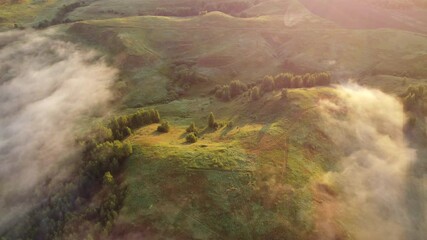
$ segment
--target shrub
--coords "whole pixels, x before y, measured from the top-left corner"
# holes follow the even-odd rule
[[[161,123],[162,124],[158,126],[157,131],[159,132],[166,133],[170,131],[170,126],[168,122],[166,121],[165,121]]]
[[[196,135],[192,132],[193,133],[189,133],[186,137],[186,141],[189,143],[193,143],[197,142],[198,139]]]

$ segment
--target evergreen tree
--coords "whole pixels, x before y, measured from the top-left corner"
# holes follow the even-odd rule
[[[209,114],[208,121],[208,127],[214,129],[215,129],[217,125],[215,119],[214,115],[212,112]]]
[[[187,134],[188,133],[194,132],[192,133],[198,134],[198,132],[194,122],[186,129]]]

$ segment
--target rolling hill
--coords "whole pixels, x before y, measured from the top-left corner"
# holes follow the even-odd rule
[[[120,73],[113,90],[118,96],[109,115],[91,121],[106,125],[116,116],[131,116],[141,110],[157,109],[162,119],[171,125],[168,133],[158,133],[156,123],[128,129],[132,133],[123,140],[132,145],[133,152],[113,174],[117,187],[100,184],[92,188],[93,194],[79,195],[79,205],[65,217],[53,215],[53,219],[62,218],[65,225],[57,227],[53,235],[58,239],[323,239],[352,239],[353,226],[341,211],[340,195],[344,191],[334,183],[331,176],[341,168],[339,159],[346,155],[328,132],[321,108],[325,101],[340,102],[339,91],[332,85],[289,88],[286,92],[276,87],[263,91],[265,75],[275,76],[285,72],[297,74],[330,72],[333,84],[353,81],[365,86],[379,89],[396,97],[405,96],[408,86],[421,86],[427,81],[427,29],[426,8],[421,1],[406,1],[402,3],[369,1],[307,0],[221,0],[215,1],[191,0],[97,0],[71,5],[79,1],[65,0],[42,1],[0,2],[0,30],[35,27],[42,31],[51,31],[55,37],[101,53]],[[217,97],[215,91],[237,79],[246,87],[244,91],[228,100]],[[424,112],[408,112],[417,122],[414,132],[425,129]],[[4,234],[6,239],[21,238],[27,221]],[[193,122],[197,128],[197,143],[190,144],[186,141],[187,129]],[[105,213],[104,208],[111,196],[120,200],[113,213]],[[212,111],[218,123],[218,129],[208,128],[208,116]],[[45,229],[34,220],[30,230],[23,233],[32,237],[36,229]],[[99,222],[96,216],[106,214],[109,221]],[[415,239],[423,234],[423,229],[413,230]],[[253,96],[256,87],[261,89],[261,94],[256,100]],[[336,110],[339,117],[345,116],[345,110]],[[34,239],[43,239],[43,232],[39,235]],[[427,165],[420,161],[421,170]],[[424,141],[424,135],[417,140]]]

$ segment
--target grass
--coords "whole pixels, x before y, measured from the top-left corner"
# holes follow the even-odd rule
[[[320,98],[333,95],[332,89],[324,88],[305,90],[291,90],[289,93],[290,103],[283,103],[278,92],[268,94],[255,103],[247,100],[243,105],[238,98],[228,104],[205,99],[197,103],[206,108],[206,112],[228,106],[231,110],[216,115],[218,122],[233,112],[236,120],[234,128],[227,130],[225,127],[216,131],[202,130],[207,123],[206,114],[200,113],[199,106],[194,106],[197,101],[179,100],[169,104],[157,105],[163,117],[171,123],[170,133],[160,134],[155,131],[157,125],[146,126],[136,131],[130,139],[135,146],[135,153],[127,163],[124,176],[129,191],[117,224],[140,226],[139,230],[163,238],[174,236],[180,236],[189,238],[196,237],[207,239],[227,238],[240,239],[275,238],[296,239],[309,237],[314,227],[314,206],[311,186],[325,173],[325,162],[329,162],[328,147],[318,141],[322,136],[317,126],[315,108],[311,112],[306,109],[313,107]],[[193,120],[202,132],[198,142],[194,144],[185,144],[185,129]],[[248,116],[256,103],[264,106],[256,120]],[[319,144],[308,151],[306,143]],[[307,114],[304,118],[297,112]],[[292,124],[298,120],[303,120],[298,124]],[[284,109],[279,114],[275,113],[280,109]]]
[[[69,15],[72,20],[83,19],[68,31],[75,41],[89,45],[110,56],[111,63],[122,70],[121,76],[128,84],[129,93],[124,97],[120,112],[131,112],[143,107],[158,109],[163,119],[171,124],[171,132],[162,134],[156,132],[157,125],[146,126],[136,131],[129,139],[134,144],[135,154],[128,160],[122,177],[128,188],[128,194],[116,224],[132,231],[143,232],[146,238],[253,239],[308,239],[314,235],[316,206],[314,199],[313,186],[320,182],[325,173],[336,168],[336,160],[340,154],[323,131],[317,107],[318,100],[335,97],[333,88],[289,89],[288,100],[281,100],[280,90],[265,94],[256,102],[243,95],[229,102],[220,102],[208,93],[217,84],[225,84],[237,79],[246,83],[253,83],[268,74],[273,75],[286,71],[302,72],[331,71],[338,82],[351,77],[364,84],[398,94],[409,84],[425,81],[427,64],[423,59],[427,45],[425,36],[409,32],[388,29],[360,30],[343,29],[310,14],[296,1],[280,1],[264,2],[246,11],[252,18],[238,18],[217,12],[185,18],[150,16],[133,16],[151,12],[159,6],[175,7],[188,4],[188,1],[144,1],[126,0],[119,3],[115,0],[93,2],[87,7],[78,8]],[[173,79],[168,77],[173,65],[181,63],[191,65],[195,71],[208,77],[209,82],[194,85],[179,98],[171,98],[167,88]],[[45,4],[7,6],[0,9],[0,16],[7,20],[6,25],[15,21],[11,16],[21,16],[15,20],[28,24],[51,15],[59,1],[48,0]],[[233,120],[234,128],[224,127],[216,131],[206,129],[207,117],[211,111],[222,124]],[[200,130],[199,140],[193,144],[186,144],[185,130],[193,121]],[[291,27],[280,14],[285,14],[293,23]],[[114,8],[119,14],[106,11]],[[282,6],[284,11],[275,7]]]
[[[0,28],[8,29],[13,28],[15,23],[21,26],[30,27],[39,22],[43,20],[48,20],[54,17],[59,8],[63,5],[69,3],[74,2],[74,0],[48,0],[44,1],[30,0],[23,0],[18,3],[11,4],[9,3],[0,3]]]

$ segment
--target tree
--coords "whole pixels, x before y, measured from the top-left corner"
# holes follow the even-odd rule
[[[190,125],[186,130],[187,133],[192,133],[192,132],[196,134],[198,134],[198,131],[196,127],[194,122],[190,124]]]
[[[275,87],[276,89],[289,88],[290,84],[290,80],[292,79],[293,75],[294,74],[288,73],[283,73],[276,75],[274,79]]]
[[[152,122],[155,123],[159,123],[161,118],[160,117],[159,111],[157,110],[151,110],[152,118]]]
[[[302,87],[303,83],[303,80],[301,76],[298,75],[296,76],[292,79],[293,86],[291,87],[295,88],[299,88]]]
[[[192,132],[193,133],[189,133],[186,137],[186,141],[189,143],[193,143],[197,142],[198,139],[196,135]]]
[[[168,122],[167,121],[163,121],[165,122],[162,122],[160,126],[158,126],[157,131],[159,132],[166,133],[170,131],[170,127]]]
[[[231,98],[233,98],[241,94],[247,90],[247,86],[238,80],[235,80],[230,83],[230,92]]]
[[[216,121],[215,120],[214,114],[211,112],[209,115],[208,120],[208,124],[209,128],[215,129],[217,125]]]
[[[109,185],[110,185],[110,186],[114,184],[115,180],[114,182],[114,176],[113,178],[112,174],[108,171],[104,173],[103,180],[104,184]]]
[[[231,97],[230,86],[228,85],[224,85],[216,88],[215,93],[216,97],[220,99],[225,101],[229,101],[230,100],[232,96]]]
[[[329,85],[331,82],[331,76],[330,74],[326,72],[324,72],[316,74],[316,79],[317,85],[324,86]]]
[[[97,124],[91,131],[88,136],[88,137],[96,143],[100,143],[113,140],[113,133],[111,129],[101,124]]]
[[[232,96],[231,97],[230,87],[227,85],[226,84],[223,88],[222,98],[224,101],[228,101],[230,100]]]
[[[271,76],[265,76],[262,81],[261,84],[261,91],[265,92],[269,92],[274,90],[275,85],[274,78]]]
[[[307,73],[303,75],[302,78],[302,87],[310,87],[310,83],[312,74],[308,73]]]
[[[282,99],[286,100],[288,97],[288,90],[284,88],[281,90],[281,99]]]
[[[260,92],[259,87],[255,87],[251,89],[250,93],[250,97],[252,101],[255,101],[259,99],[260,97]]]

